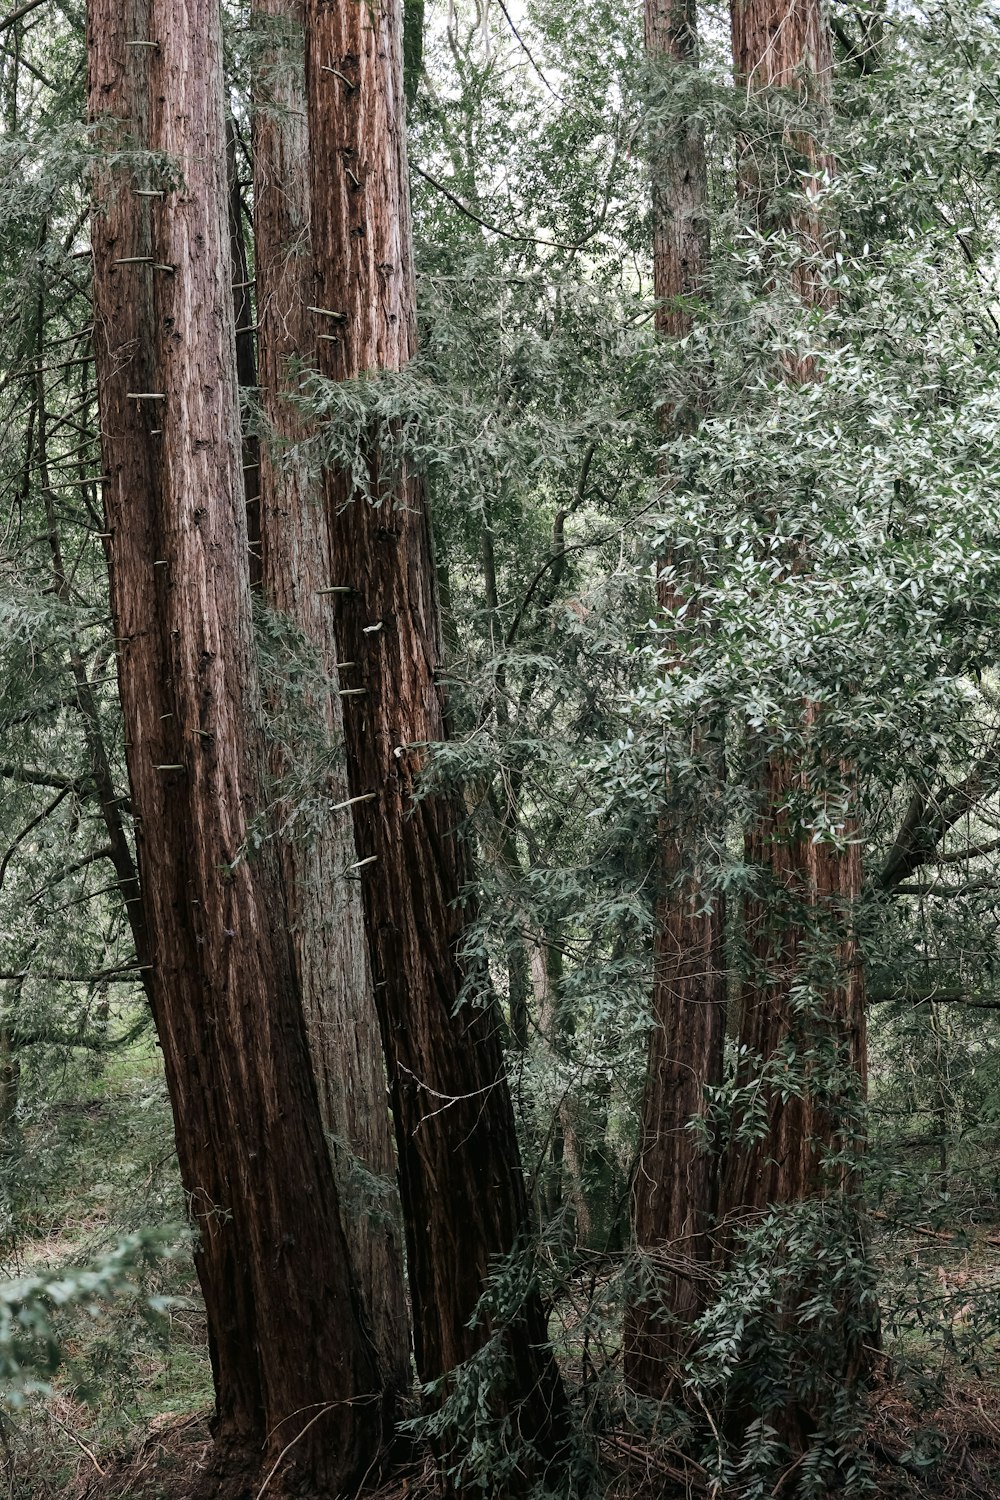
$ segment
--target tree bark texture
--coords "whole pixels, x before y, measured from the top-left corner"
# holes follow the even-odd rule
[[[816,843],[793,811],[797,799],[814,797],[827,770],[839,790],[853,786],[852,768],[823,749],[821,712],[814,703],[802,704],[802,755],[762,751],[758,812],[745,837],[745,861],[764,873],[762,894],[745,902],[745,938],[748,972],[742,995],[739,1042],[744,1051],[738,1083],[755,1086],[766,1116],[762,1132],[735,1138],[727,1154],[719,1215],[730,1247],[735,1231],[773,1208],[824,1199],[843,1203],[852,1224],[851,1202],[859,1187],[857,1167],[841,1155],[828,1167],[830,1154],[860,1151],[866,1074],[866,1045],[863,980],[854,932],[854,913],[861,889],[860,846]],[[826,277],[830,227],[815,197],[836,166],[818,135],[828,121],[833,83],[830,36],[821,0],[733,0],[731,11],[734,75],[755,108],[759,130],[773,113],[774,141],[746,140],[739,181],[759,228],[791,230],[801,253],[791,272],[792,289],[806,307],[829,307],[834,299]],[[873,1337],[846,1306],[841,1346],[823,1351],[825,1366],[850,1382],[864,1370]],[[803,1446],[820,1413],[794,1410],[790,1402],[779,1423],[794,1448]],[[784,361],[784,378],[797,382],[819,378],[814,359],[792,355]],[[779,1074],[787,1058],[796,1082],[784,1088]],[[802,567],[802,556],[789,553],[788,572]]]
[[[227,214],[220,16],[216,0],[92,0],[88,10],[89,112],[104,144],[163,154],[161,171],[147,158],[98,170],[92,223],[95,281],[95,341],[104,455],[107,550],[140,873],[152,954],[152,1002],[171,1098],[181,1173],[198,1238],[196,1263],[205,1299],[216,1396],[217,1494],[297,1438],[287,1463],[303,1488],[328,1493],[355,1486],[376,1458],[383,1416],[376,1357],[352,1279],[312,1074],[277,871],[261,821],[265,764],[250,604]]]
[[[289,361],[316,366],[318,321],[312,311],[314,274],[310,238],[309,144],[304,75],[304,8],[302,0],[257,0],[253,25],[270,36],[270,45],[258,60],[253,135],[256,269],[262,407],[269,434],[260,449],[261,561],[264,600],[294,623],[330,684],[306,706],[321,722],[328,744],[343,750],[343,710],[329,590],[333,581],[330,524],[321,489],[294,445],[310,436],[309,424],[289,399],[299,387]],[[396,1184],[396,1159],[381,1038],[368,960],[360,882],[346,873],[357,860],[345,765],[341,756],[334,765],[323,793],[335,810],[311,836],[285,838],[281,849],[288,915],[325,1127],[334,1144],[334,1158],[345,1204],[344,1221],[357,1279],[365,1294],[385,1380],[396,1391],[409,1385],[409,1334]],[[358,1166],[385,1185],[386,1202],[373,1206],[354,1183]],[[355,668],[343,668],[343,685],[356,681]]]
[[[524,1240],[528,1211],[495,1006],[458,1006],[466,976],[460,951],[465,922],[461,904],[468,871],[455,828],[462,816],[459,800],[433,792],[413,797],[431,743],[445,739],[445,705],[437,677],[441,657],[430,524],[425,494],[417,479],[383,472],[374,439],[368,458],[373,497],[352,493],[349,475],[330,471],[326,485],[333,543],[335,628],[341,658],[355,663],[349,679],[359,692],[344,700],[349,782],[353,811],[372,971],[383,1034],[396,1128],[418,1370],[424,1381],[439,1377],[475,1354],[491,1335],[489,1315],[468,1326],[493,1266]],[[312,171],[312,225],[320,369],[334,381],[403,368],[415,349],[415,315],[402,87],[400,0],[335,5],[307,0],[307,68]],[[506,1398],[521,1436],[544,1458],[565,1426],[565,1397],[547,1338],[545,1309],[532,1290],[505,1335],[511,1372]]]
[[[658,849],[659,891],[655,934],[651,1029],[640,1150],[633,1192],[634,1234],[642,1259],[640,1276],[650,1284],[628,1304],[624,1341],[625,1375],[634,1390],[662,1400],[689,1344],[691,1324],[703,1310],[711,1283],[712,1243],[709,1232],[717,1204],[717,1158],[689,1127],[704,1111],[705,1087],[721,1081],[726,1008],[722,896],[705,912],[697,878],[683,875],[686,837],[675,816],[661,819]],[[705,295],[709,253],[707,174],[703,128],[697,117],[670,121],[653,140],[654,288],[658,304],[657,330],[664,339],[684,338],[694,324],[693,301]],[[645,41],[651,62],[679,70],[698,66],[696,0],[645,0]],[[672,554],[661,559],[657,599],[665,621],[675,617],[683,601],[683,575],[697,569],[697,563]],[[663,425],[671,436],[696,424],[699,404],[697,392],[682,410],[664,410]],[[683,664],[685,631],[697,626],[697,610],[689,607],[684,625],[673,630],[678,666]],[[714,754],[703,729],[696,747],[709,758]]]
[[[781,89],[795,109],[775,112],[773,122],[759,115],[754,137],[744,136],[737,165],[739,188],[751,205],[753,217],[763,231],[790,226],[803,253],[792,270],[792,288],[806,306],[827,307],[834,301],[825,266],[830,240],[829,227],[816,203],[816,195],[836,170],[835,159],[815,134],[828,120],[832,94],[833,66],[830,30],[821,0],[731,0],[731,27],[734,80],[757,105]],[[789,367],[792,378],[811,379],[816,370],[810,361]],[[794,190],[795,202],[789,212],[788,195]],[[761,138],[767,131],[774,139]]]
[[[839,1053],[841,1069],[854,1083],[840,1099],[830,1097],[825,1079],[810,1089],[808,1071],[802,1094],[767,1086],[767,1132],[730,1150],[724,1181],[724,1213],[746,1219],[775,1205],[853,1189],[856,1174],[840,1165],[834,1172],[823,1171],[823,1159],[830,1150],[858,1144],[859,1106],[864,1099],[867,1069],[863,980],[852,928],[853,906],[861,892],[861,845],[853,843],[840,853],[790,828],[787,800],[796,789],[807,790],[807,779],[799,765],[773,756],[764,769],[760,813],[745,838],[747,863],[766,869],[769,887],[763,898],[746,902],[746,942],[751,974],[743,990],[740,1042],[753,1060],[746,1064],[740,1081],[748,1085],[758,1068],[793,1043],[801,1054],[815,1045]],[[832,978],[825,987],[823,1014],[797,1013],[791,992],[809,959],[816,956],[817,941],[828,949]]]
[[[746,929],[752,972],[744,993],[741,1042],[767,1060],[796,1027],[788,1006],[789,990],[801,968],[804,922],[826,916],[832,937],[831,948],[843,981],[830,986],[828,1020],[847,1047],[848,1061],[863,1082],[866,1067],[863,984],[850,922],[861,887],[860,851],[856,843],[839,850],[792,826],[788,813],[789,799],[810,789],[808,770],[777,753],[763,767],[759,803],[762,813],[747,832],[747,862],[765,868],[773,887],[773,898],[747,902]],[[737,82],[753,96],[781,89],[815,110],[817,121],[829,110],[832,82],[831,40],[820,0],[734,0],[731,11],[734,68]],[[751,1149],[731,1153],[725,1195],[729,1211],[764,1210],[770,1203],[794,1201],[819,1189],[817,1153],[832,1143],[831,1124],[813,1102],[773,1096],[768,1137]],[[793,270],[796,293],[807,306],[826,306],[832,301],[822,265],[830,234],[821,214],[808,203],[792,211],[790,227],[806,254]],[[807,130],[795,128],[790,145],[815,170],[814,188],[835,169],[833,158]],[[763,225],[770,211],[767,200],[759,195],[762,152],[747,144],[743,160],[755,162],[740,178],[753,203],[754,217]],[[786,366],[787,379],[815,379],[813,364],[795,360]],[[822,728],[814,704],[802,705],[805,737]],[[839,766],[839,781],[850,783],[850,767]],[[812,197],[808,183],[801,197]]]

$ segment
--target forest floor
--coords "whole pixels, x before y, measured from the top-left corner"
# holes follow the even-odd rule
[[[902,1393],[890,1387],[878,1389],[866,1435],[875,1495],[881,1500],[995,1500],[1000,1493],[1000,1392],[986,1384],[949,1391],[934,1415],[935,1457],[922,1465],[914,1455],[913,1436],[927,1421]],[[114,1453],[98,1456],[81,1450],[70,1482],[59,1493],[62,1500],[191,1500],[211,1450],[206,1411],[185,1416],[169,1416],[151,1422]],[[610,1500],[716,1500],[702,1477],[631,1435],[610,1436],[602,1446]],[[427,1471],[397,1477],[368,1500],[440,1500],[441,1492]]]
[[[67,1360],[48,1393],[0,1416],[0,1497],[4,1500],[191,1500],[209,1457],[212,1390],[203,1319],[189,1255],[184,1251],[157,1271],[149,1288],[172,1299],[165,1316],[150,1320],[131,1298],[118,1299],[101,1316],[71,1315],[61,1331]],[[864,1437],[876,1496],[886,1500],[1000,1500],[1000,1239],[996,1225],[968,1223],[961,1232],[925,1227],[898,1228],[882,1213],[875,1219],[887,1306],[886,1327],[886,1368],[893,1371],[874,1391]],[[21,1154],[5,1187],[9,1213],[0,1277],[14,1278],[71,1263],[85,1264],[110,1248],[122,1234],[143,1226],[181,1223],[183,1209],[172,1148],[172,1128],[156,1046],[146,1038],[97,1066],[77,1062],[52,1089],[52,1070],[46,1067],[44,1099],[25,1076]],[[652,1444],[631,1430],[604,1431],[600,1445],[609,1500],[726,1500],[712,1490],[707,1474],[668,1446]],[[396,1477],[379,1494],[379,1500],[429,1500],[439,1495],[429,1465]],[[793,1493],[792,1475],[772,1489],[776,1500]]]

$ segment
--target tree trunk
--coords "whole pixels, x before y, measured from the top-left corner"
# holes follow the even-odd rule
[[[662,1400],[690,1342],[690,1326],[705,1307],[713,1250],[709,1230],[717,1205],[717,1158],[689,1127],[704,1111],[705,1086],[721,1081],[726,1007],[722,896],[705,912],[697,879],[684,875],[686,831],[665,815],[659,833],[659,892],[654,946],[653,1011],[639,1160],[634,1185],[634,1232],[642,1260],[638,1293],[627,1310],[624,1351],[626,1376],[632,1389]],[[692,300],[704,294],[709,252],[706,162],[702,123],[694,117],[670,122],[653,142],[654,287],[658,303],[657,330],[666,339],[683,338],[693,326]],[[695,0],[645,0],[646,48],[653,62],[677,69],[697,67],[697,17]],[[661,560],[657,600],[668,626],[685,600],[678,579],[696,574],[696,562],[670,554]],[[699,404],[696,392],[683,409],[663,411],[663,425],[672,436],[695,426]],[[697,611],[689,606],[684,623],[673,631],[677,665],[683,667],[685,631],[697,627]],[[708,736],[699,730],[696,748],[704,755],[718,758]]]
[[[746,862],[764,872],[763,895],[746,901],[745,940],[749,969],[742,999],[739,1041],[745,1057],[737,1082],[755,1085],[764,1128],[741,1134],[738,1118],[724,1173],[720,1211],[730,1234],[775,1209],[811,1202],[828,1204],[849,1236],[858,1233],[854,1208],[866,1072],[864,993],[852,919],[861,888],[860,846],[816,843],[791,811],[797,799],[815,790],[817,772],[833,770],[838,788],[852,788],[852,768],[817,748],[813,767],[780,751],[763,752],[758,813],[746,835]],[[740,161],[740,188],[761,231],[791,230],[802,252],[791,273],[791,288],[807,307],[830,307],[834,299],[826,277],[830,233],[815,198],[836,164],[808,128],[784,131],[771,158],[758,142],[746,142]],[[733,0],[731,15],[735,78],[750,96],[781,88],[796,93],[800,114],[807,105],[818,122],[830,111],[832,80],[831,38],[820,0]],[[813,1365],[808,1384],[817,1390],[819,1363],[836,1384],[853,1384],[865,1368],[874,1337],[845,1285],[833,1295],[843,1313],[835,1336],[826,1330],[824,1348],[802,1354]],[[772,1419],[793,1450],[803,1450],[825,1412],[790,1398]],[[815,359],[791,354],[784,361],[783,377],[794,382],[818,378]],[[788,1088],[759,1072],[791,1053],[795,1086]],[[802,741],[820,740],[822,726],[816,705],[803,705]],[[780,198],[801,181],[796,207],[790,214]],[[796,1324],[795,1296],[790,1296],[784,1317]],[[789,574],[802,566],[802,557],[788,554]],[[798,1276],[799,1295],[809,1295],[808,1280]]]
[[[861,847],[855,842],[840,853],[789,828],[788,798],[807,784],[801,768],[788,760],[773,756],[766,766],[761,811],[745,838],[747,863],[767,870],[768,890],[763,898],[746,902],[746,942],[751,974],[744,986],[739,1043],[752,1057],[739,1081],[748,1085],[760,1059],[766,1063],[793,1041],[800,1052],[826,1044],[838,1050],[857,1087],[842,1098],[844,1115],[828,1097],[825,1077],[811,1090],[807,1073],[803,1093],[767,1086],[767,1130],[752,1140],[743,1140],[729,1152],[723,1184],[724,1213],[742,1218],[767,1211],[771,1206],[856,1188],[856,1172],[841,1166],[833,1173],[823,1170],[823,1157],[832,1150],[856,1144],[858,1099],[863,1098],[866,1075],[865,1017],[862,975],[850,923],[861,886]],[[792,1002],[791,988],[804,976],[804,965],[816,956],[816,931],[806,934],[808,925],[819,928],[836,979],[825,987],[823,1015],[798,1013]]]
[[[731,0],[731,28],[735,84],[752,97],[777,88],[796,92],[800,106],[807,106],[818,121],[830,113],[833,70],[830,33],[821,0]],[[835,300],[825,272],[830,235],[814,197],[825,177],[833,177],[837,166],[832,155],[807,129],[785,132],[778,160],[761,147],[760,141],[744,140],[738,164],[740,190],[748,200],[754,218],[763,232],[790,226],[805,253],[792,270],[792,288],[807,306],[829,307]],[[809,173],[811,180],[797,183],[799,207],[792,211],[789,222],[783,199],[795,181],[795,172]],[[816,372],[808,360],[788,367],[791,378],[810,379]],[[777,189],[774,203],[770,197],[769,166]]]
[[[304,1489],[352,1490],[376,1459],[383,1415],[376,1358],[354,1289],[310,1064],[277,873],[263,818],[264,745],[250,606],[227,213],[220,15],[214,0],[91,1],[88,17],[90,115],[107,147],[136,146],[162,159],[99,169],[92,224],[95,282],[95,337],[105,474],[104,503],[119,677],[143,897],[152,952],[152,1001],[172,1104],[181,1173],[198,1239],[195,1259],[205,1299],[216,1394],[217,1494],[228,1493],[293,1442],[287,1463]]]
[[[530,946],[530,967],[539,1045],[549,1053],[549,1065],[554,1071],[558,1096],[547,1132],[551,1140],[545,1210],[546,1218],[560,1221],[561,1239],[564,1243],[590,1244],[593,1230],[593,1218],[584,1185],[585,1149],[580,1137],[577,1120],[577,1101],[570,1096],[578,1092],[569,1083],[563,1088],[564,1079],[570,1065],[567,1044],[574,1028],[574,1019],[565,1004],[563,996],[563,954],[558,923],[550,924],[546,931],[535,935]]]
[[[327,744],[339,748],[343,738],[343,713],[329,591],[332,583],[330,524],[319,487],[293,445],[309,436],[310,426],[287,398],[299,384],[289,368],[291,359],[313,367],[317,359],[316,319],[312,311],[314,271],[310,250],[309,150],[304,71],[304,0],[257,0],[253,25],[268,32],[273,41],[258,61],[254,124],[255,232],[262,404],[270,435],[260,452],[262,588],[266,601],[294,623],[331,686],[317,686],[306,709],[321,723]],[[409,1384],[409,1336],[396,1186],[396,1162],[380,1033],[369,968],[360,885],[346,873],[357,860],[345,770],[337,759],[323,790],[328,802],[320,827],[286,837],[281,847],[287,906],[325,1127],[335,1143],[334,1158],[345,1204],[345,1226],[357,1279],[365,1293],[386,1381],[400,1391]],[[381,1183],[384,1203],[366,1202],[362,1174]],[[344,685],[356,681],[354,669],[344,668]]]
[[[333,546],[333,608],[340,656],[357,664],[350,672],[357,695],[344,699],[347,760],[371,964],[389,1074],[399,1156],[418,1371],[427,1382],[476,1355],[492,1335],[489,1312],[469,1326],[492,1270],[527,1236],[528,1210],[494,1003],[459,1005],[468,975],[461,953],[468,872],[456,827],[463,817],[459,800],[435,791],[413,798],[431,744],[445,737],[445,704],[437,679],[440,645],[430,524],[424,491],[416,479],[384,471],[374,441],[367,456],[373,499],[354,493],[348,473],[330,471],[326,477]],[[402,90],[400,0],[335,6],[307,0],[307,63],[317,321],[322,371],[339,382],[369,371],[400,371],[412,355],[415,341],[414,293]],[[566,1400],[547,1338],[545,1309],[536,1291],[529,1289],[505,1333],[509,1375],[507,1391],[495,1394],[493,1410],[514,1409],[517,1432],[545,1464],[557,1448],[566,1428]]]

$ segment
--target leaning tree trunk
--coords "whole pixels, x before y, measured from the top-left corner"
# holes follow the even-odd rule
[[[720,1217],[728,1224],[727,1236],[773,1210],[811,1203],[823,1208],[849,1238],[858,1232],[855,1215],[866,1069],[864,993],[853,922],[861,887],[860,845],[815,842],[794,809],[820,790],[820,778],[850,795],[853,769],[823,747],[823,720],[815,703],[802,709],[801,738],[813,759],[762,746],[758,812],[746,835],[746,861],[764,874],[759,894],[745,903],[745,932],[748,972],[741,1001],[741,1086],[754,1086],[764,1128],[746,1131],[738,1118],[723,1177]],[[831,233],[815,203],[824,180],[833,174],[836,164],[816,138],[831,103],[832,63],[830,36],[821,0],[733,0],[731,11],[734,75],[750,99],[781,89],[795,105],[797,120],[776,140],[776,162],[759,141],[745,141],[740,166],[740,188],[762,232],[791,231],[800,251],[789,276],[792,290],[806,307],[827,308],[835,302],[826,278]],[[813,1364],[805,1383],[819,1390],[817,1360],[821,1360],[834,1386],[853,1386],[865,1368],[874,1333],[872,1319],[845,1284],[833,1297],[842,1311],[835,1337],[828,1329],[822,1350],[803,1357]],[[775,1420],[793,1450],[803,1448],[824,1412],[790,1399]],[[815,358],[790,354],[783,361],[782,377],[795,383],[819,378]],[[760,1074],[760,1068],[791,1055],[796,1075],[792,1088]],[[804,547],[795,544],[786,555],[789,578],[805,566]],[[785,1312],[791,1327],[796,1321],[795,1297],[810,1295],[809,1271]],[[795,186],[797,208],[787,209],[787,195]],[[788,109],[778,98],[774,110]]]
[[[661,819],[658,853],[659,891],[655,934],[651,1029],[639,1160],[634,1185],[634,1234],[641,1257],[639,1286],[626,1314],[624,1350],[626,1377],[634,1390],[662,1400],[689,1344],[691,1325],[703,1309],[711,1282],[712,1243],[709,1232],[717,1202],[717,1158],[689,1126],[704,1110],[705,1087],[721,1081],[726,999],[721,895],[707,911],[698,879],[685,873],[687,835],[674,814]],[[702,122],[694,115],[663,125],[653,138],[654,283],[658,333],[667,340],[683,339],[694,325],[694,300],[705,295],[709,248],[706,158]],[[697,66],[697,9],[695,0],[645,0],[645,36],[650,62],[676,71]],[[685,580],[696,581],[697,561],[674,552],[660,559],[659,603],[677,669],[684,670],[685,635],[698,626],[697,604],[689,600],[681,624],[675,623],[685,599]],[[663,409],[665,433],[672,437],[694,428],[700,404],[696,388],[683,406]],[[719,753],[710,733],[700,729],[695,750],[712,765]]]
[[[308,439],[310,426],[290,400],[299,387],[291,360],[313,367],[318,359],[310,235],[309,145],[305,93],[303,0],[256,0],[254,23],[270,40],[258,62],[254,120],[254,209],[261,396],[268,434],[260,453],[261,564],[264,599],[293,623],[329,685],[318,680],[306,709],[320,721],[328,744],[339,749],[343,735],[343,713],[330,596],[332,582],[330,522],[319,486],[294,445]],[[409,1336],[397,1199],[395,1152],[379,1026],[368,963],[360,883],[347,873],[356,859],[346,771],[336,760],[321,791],[326,804],[320,828],[292,829],[281,847],[287,906],[323,1114],[345,1198],[345,1226],[357,1278],[364,1290],[386,1381],[398,1390],[409,1384]],[[381,1185],[383,1203],[372,1203],[371,1180]],[[343,667],[345,685],[354,681],[354,669]]]
[[[418,1372],[431,1381],[475,1355],[492,1335],[491,1314],[470,1322],[496,1263],[526,1240],[528,1212],[495,1006],[460,1005],[467,974],[461,954],[467,870],[456,828],[462,816],[459,800],[429,788],[413,797],[430,745],[445,738],[437,601],[427,500],[419,481],[390,471],[379,456],[373,431],[368,459],[372,498],[353,492],[349,474],[331,469],[326,483],[333,544],[333,607],[339,655],[351,663],[352,695],[344,699],[347,760],[369,948],[396,1125]],[[312,229],[316,279],[314,307],[322,373],[336,381],[403,368],[414,352],[414,292],[402,90],[399,0],[333,6],[307,0],[307,77],[312,170]],[[547,1341],[545,1309],[532,1289],[506,1331],[509,1385],[498,1403],[514,1409],[519,1432],[545,1463],[565,1429],[566,1406],[558,1372]]]
[[[197,1235],[196,1262],[206,1306],[217,1405],[215,1429],[222,1495],[287,1447],[301,1486],[333,1493],[356,1486],[377,1455],[383,1413],[377,1363],[351,1278],[282,912],[280,882],[263,823],[264,745],[250,606],[227,219],[220,16],[216,0],[91,0],[88,18],[90,116],[108,149],[130,145],[146,154],[98,168],[93,217],[95,340],[103,443],[107,542],[120,688],[143,895],[152,951],[152,1002],[172,1104],[181,1173]]]

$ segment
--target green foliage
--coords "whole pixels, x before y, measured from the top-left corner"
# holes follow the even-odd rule
[[[849,8],[848,35],[879,35],[864,66],[841,40],[832,119],[788,96],[751,99],[731,86],[723,7],[704,6],[701,69],[651,68],[643,58],[640,6],[532,2],[502,8],[407,4],[405,40],[422,353],[403,374],[334,385],[301,367],[299,400],[318,428],[294,459],[344,468],[367,504],[403,465],[420,470],[432,499],[454,740],[437,751],[430,775],[461,789],[475,862],[468,1002],[499,995],[537,1242],[487,1293],[501,1325],[535,1274],[546,1280],[557,1341],[587,1430],[574,1483],[586,1484],[593,1435],[628,1427],[735,1498],[773,1494],[794,1461],[773,1414],[796,1404],[827,1411],[795,1476],[803,1495],[868,1483],[856,1450],[864,1416],[848,1370],[828,1357],[871,1331],[877,1290],[888,1357],[929,1408],[955,1372],[998,1379],[992,1280],[940,1281],[983,1259],[1000,1214],[996,1048],[1000,687],[1000,367],[996,305],[999,32],[989,3]],[[69,13],[48,9],[22,37],[27,68],[0,76],[5,125],[0,141],[0,969],[0,1068],[9,1068],[0,1158],[5,1242],[24,1256],[92,1190],[107,1147],[107,1231],[151,1221],[178,1197],[168,1114],[135,983],[134,954],[95,791],[94,730],[123,800],[126,784],[102,553],[98,430],[88,351],[85,171],[97,146],[82,133],[82,34]],[[650,1017],[656,830],[665,816],[684,832],[677,888],[696,881],[701,903],[728,902],[730,996],[762,975],[739,924],[748,896],[804,936],[791,1039],[767,1059],[733,1046],[697,1129],[707,1150],[761,1139],[769,1099],[809,1094],[843,1110],[834,1177],[869,1131],[865,1192],[875,1218],[871,1257],[860,1254],[857,1201],[803,1204],[747,1228],[731,1250],[668,1403],[654,1415],[621,1389],[621,1310],[636,1282],[627,1226]],[[712,268],[689,336],[668,346],[653,334],[649,190],[655,154],[695,118],[705,125],[710,177]],[[327,684],[289,623],[259,610],[258,635],[284,831],[307,840],[329,817],[328,774],[343,758],[314,708]],[[867,881],[858,910],[818,916],[748,861],[743,834],[762,813],[761,766],[779,752],[801,768],[782,808],[790,830],[836,849],[860,842]],[[498,1334],[418,1425],[458,1482],[497,1494],[520,1461],[515,1428],[496,1417],[495,1393],[510,1376]],[[89,1312],[137,1270],[144,1240],[90,1278],[39,1275],[5,1300],[12,1390],[47,1379],[63,1301]],[[825,134],[838,163],[817,204],[836,228],[821,272],[834,296],[806,310],[787,289],[803,253],[788,218],[802,203],[802,163],[788,136],[804,129]],[[834,949],[851,919],[860,933],[870,1002],[871,1088],[867,1115],[823,1010],[843,970]],[[247,123],[249,83],[266,42],[235,7],[227,40],[234,118]],[[752,151],[770,207],[763,224],[736,188],[737,159]],[[387,1212],[386,1186],[357,1172],[357,1211]],[[919,829],[905,876],[886,876],[911,811]],[[132,1103],[88,1117],[81,1103],[121,1082]],[[73,572],[69,591],[53,587],[53,533]],[[666,438],[661,413],[698,409],[701,420]],[[122,1337],[92,1358],[114,1386]],[[679,590],[674,613],[656,611],[656,575]],[[783,380],[782,365],[808,357],[815,380]],[[88,718],[74,661],[82,660],[97,708]],[[47,485],[40,470],[39,412],[46,418]]]
[[[5,1403],[19,1407],[30,1394],[45,1390],[65,1357],[60,1335],[61,1317],[69,1309],[80,1310],[95,1318],[101,1315],[107,1303],[116,1297],[140,1298],[136,1276],[176,1250],[177,1231],[147,1230],[131,1235],[90,1269],[69,1269],[36,1275],[16,1281],[0,1283],[0,1390]],[[163,1316],[172,1300],[157,1293],[144,1297],[138,1305],[150,1317]]]

